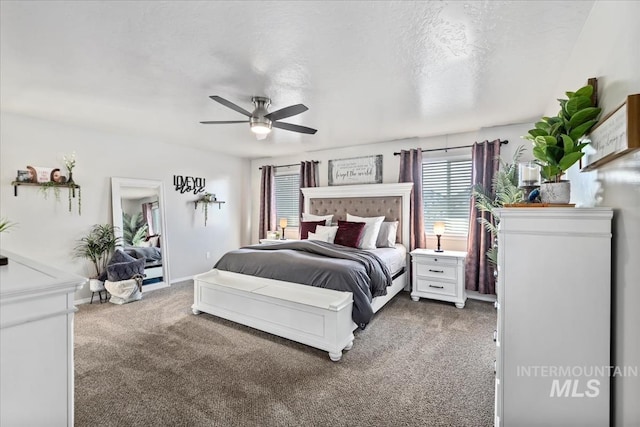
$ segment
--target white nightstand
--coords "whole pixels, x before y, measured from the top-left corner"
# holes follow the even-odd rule
[[[464,308],[466,297],[464,264],[467,253],[458,251],[448,251],[438,252],[428,249],[416,249],[410,253],[412,262],[412,284],[411,299],[418,302],[421,297],[451,302],[454,302],[457,308]]]

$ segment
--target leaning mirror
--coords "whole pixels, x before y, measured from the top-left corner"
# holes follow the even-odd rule
[[[116,228],[116,235],[122,238],[124,251],[135,258],[145,258],[145,278],[143,282],[143,291],[169,286],[168,253],[164,201],[164,189],[162,181],[111,177],[112,191],[113,224]]]

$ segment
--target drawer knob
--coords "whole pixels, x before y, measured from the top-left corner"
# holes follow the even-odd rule
[[[431,272],[440,273],[444,273],[444,271],[442,270],[438,270],[430,269],[427,271]]]
[[[445,286],[431,285],[430,283],[429,287],[434,288],[443,289],[444,287]]]

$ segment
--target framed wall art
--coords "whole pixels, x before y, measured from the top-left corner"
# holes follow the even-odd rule
[[[615,110],[602,119],[591,131],[585,138],[585,142],[589,142],[593,152],[587,155],[587,164],[581,171],[588,171],[593,170],[629,152],[640,149],[640,94],[634,94],[627,97],[626,101]]]
[[[382,183],[382,155],[374,155],[372,156],[333,160],[329,160],[328,167],[328,182],[329,186],[347,185],[356,184],[367,184]]]

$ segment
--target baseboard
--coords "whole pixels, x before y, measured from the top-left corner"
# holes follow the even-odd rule
[[[492,294],[482,294],[476,291],[471,291],[467,290],[467,298],[477,300],[491,302],[495,302],[496,300],[496,295]]]
[[[90,303],[91,299],[91,297],[87,297],[89,298],[77,299],[79,300],[74,300],[74,305],[78,305]]]
[[[193,280],[193,276],[185,276],[187,277],[180,278],[176,278],[171,280],[171,285],[182,282],[187,281]]]

